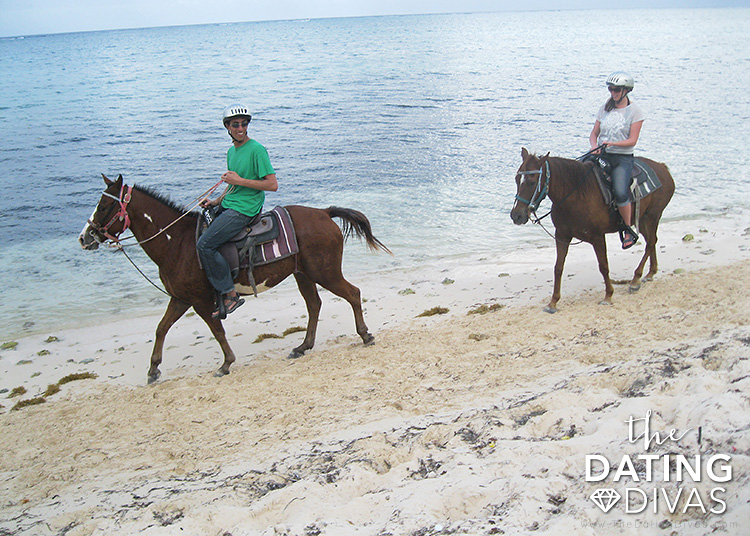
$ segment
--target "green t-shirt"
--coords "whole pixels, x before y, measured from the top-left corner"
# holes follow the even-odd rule
[[[275,173],[266,150],[261,144],[251,139],[239,147],[231,146],[227,153],[227,170],[236,172],[242,178],[252,180],[260,180],[267,175]],[[248,216],[254,216],[260,212],[263,206],[266,192],[241,186],[233,185],[225,196],[222,202],[223,207],[235,210]]]

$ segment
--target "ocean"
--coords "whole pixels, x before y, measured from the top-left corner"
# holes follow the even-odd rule
[[[0,311],[0,340],[163,310],[167,299],[144,280],[119,252],[83,252],[76,240],[103,187],[101,174],[154,188],[185,205],[220,180],[230,140],[220,121],[224,106],[243,101],[254,111],[249,134],[267,147],[281,187],[267,196],[266,205],[301,204],[324,208],[333,204],[357,209],[368,215],[377,236],[396,256],[368,254],[364,246],[351,239],[345,254],[345,274],[351,279],[395,269],[417,269],[427,260],[516,250],[550,240],[537,226],[514,227],[509,217],[521,149],[574,158],[588,150],[588,137],[598,108],[608,96],[603,80],[614,70],[628,70],[637,80],[632,97],[647,113],[636,154],[669,164],[678,187],[664,217],[668,221],[749,209],[750,195],[747,141],[750,130],[750,8],[710,9],[524,12],[320,19],[172,27],[0,38],[0,271],[5,274]],[[157,278],[155,266],[135,247],[134,259],[149,276]]]

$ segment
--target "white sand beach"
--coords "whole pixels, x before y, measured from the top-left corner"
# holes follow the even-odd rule
[[[222,357],[206,326],[195,315],[181,319],[167,337],[161,381],[146,386],[146,374],[157,316],[116,320],[107,324],[25,337],[0,350],[0,535],[298,535],[577,534],[670,535],[743,534],[750,516],[750,324],[750,230],[741,214],[662,224],[659,246],[660,273],[636,294],[617,284],[612,306],[598,305],[605,292],[590,245],[570,248],[558,314],[542,312],[551,292],[554,243],[523,252],[458,259],[367,278],[344,274],[363,291],[366,321],[377,342],[365,348],[355,333],[349,305],[325,291],[316,347],[297,361],[285,357],[303,338],[302,332],[255,342],[260,334],[277,334],[306,323],[304,304],[291,280],[250,300],[224,323],[238,359],[228,377],[212,377]],[[635,462],[618,481],[586,479],[586,456],[602,455],[617,469],[626,453]],[[614,236],[609,239],[612,279],[629,281],[644,245],[622,252]],[[665,455],[669,474],[681,456],[701,466],[699,481],[663,475]],[[590,498],[598,489],[612,489],[624,497],[606,513]],[[628,419],[642,432],[647,416],[653,441],[631,440]],[[96,377],[63,383],[57,393],[43,393],[67,375],[82,373]],[[18,402],[43,396],[43,404],[12,409]],[[444,315],[417,317],[434,306],[449,309]]]

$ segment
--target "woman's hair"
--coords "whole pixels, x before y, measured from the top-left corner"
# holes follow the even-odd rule
[[[616,106],[616,102],[611,96],[607,102],[606,101],[605,107],[605,111],[608,112],[612,111]],[[626,92],[625,98],[629,99],[628,100],[628,104],[630,104],[630,102],[629,98]]]

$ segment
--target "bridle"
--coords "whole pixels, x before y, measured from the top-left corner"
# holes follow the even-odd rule
[[[111,218],[106,225],[101,226],[92,221],[93,216],[89,218],[88,223],[93,229],[101,234],[108,240],[112,242],[114,247],[121,249],[124,247],[142,245],[154,239],[164,233],[171,227],[189,214],[192,207],[198,204],[200,200],[208,196],[222,184],[224,180],[220,180],[213,186],[193,201],[183,213],[169,224],[161,229],[150,237],[135,243],[123,245],[118,237],[130,227],[130,218],[127,212],[127,208],[132,196],[133,186],[122,185],[119,196],[117,197],[105,191],[102,196],[110,198],[116,201],[119,206],[119,210]],[[124,221],[123,228],[117,233],[113,235],[109,233],[109,228],[117,221]],[[123,241],[136,237],[128,236]],[[118,206],[113,205],[110,211]]]
[[[532,222],[540,224],[547,234],[556,240],[558,239],[541,224],[542,220],[551,214],[551,210],[543,216],[539,217],[536,215],[536,211],[541,203],[548,194],[549,190],[550,172],[549,161],[545,159],[541,167],[537,170],[521,171],[517,172],[517,176],[538,175],[540,177],[535,190],[529,201],[517,194],[515,199],[529,206],[529,212],[534,215],[531,219]],[[565,197],[558,202],[559,205],[566,201],[580,186],[583,182],[579,181],[575,188],[568,193]],[[591,154],[597,150],[603,147],[602,145],[583,156]]]
[[[539,175],[539,179],[535,190],[530,199],[526,199],[517,194],[516,199],[521,202],[528,205],[531,212],[536,212],[536,211],[543,200],[547,195],[549,191],[549,180],[550,176],[549,163],[546,159],[543,164],[538,170],[518,171],[517,176]]]
[[[88,223],[93,229],[101,234],[107,239],[115,243],[119,243],[119,236],[130,227],[130,218],[127,212],[128,205],[131,200],[133,187],[123,184],[120,191],[119,198],[105,191],[102,196],[110,198],[116,201],[118,205],[113,205],[110,212],[119,205],[119,209],[109,220],[106,224],[101,226],[97,224],[92,220],[93,216],[89,218]],[[116,221],[124,221],[122,230],[113,235],[109,233],[109,230]]]

